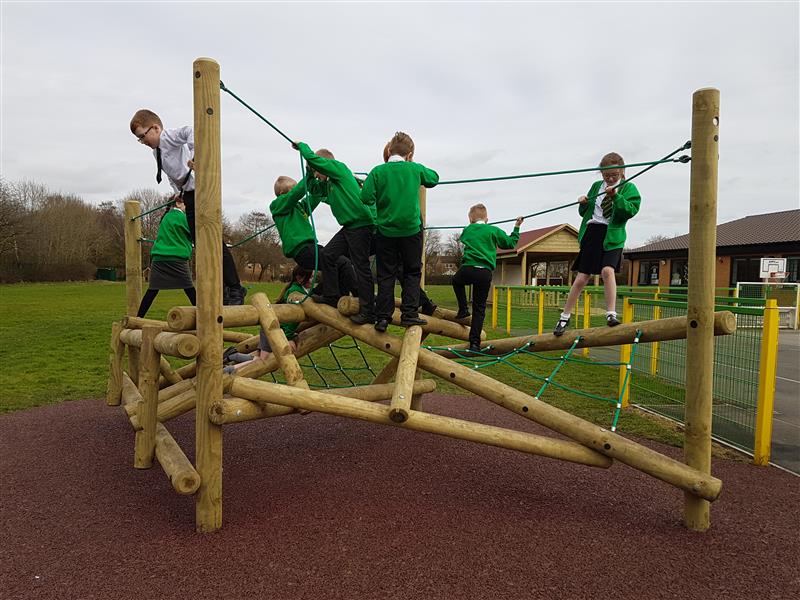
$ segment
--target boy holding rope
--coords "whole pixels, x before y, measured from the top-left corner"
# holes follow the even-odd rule
[[[130,122],[130,130],[139,142],[151,148],[157,163],[156,181],[160,184],[162,180],[162,171],[166,174],[175,193],[174,198],[181,197],[186,206],[186,216],[192,242],[195,243],[195,184],[193,170],[194,140],[193,127],[187,126],[176,129],[164,129],[162,121],[156,113],[146,109],[136,111]],[[227,245],[223,241],[222,246],[223,303],[227,305],[242,305],[247,292],[240,282],[235,263]]]

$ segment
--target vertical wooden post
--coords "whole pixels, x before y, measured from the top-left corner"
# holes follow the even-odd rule
[[[510,286],[507,289],[507,300],[506,323],[506,331],[510,336],[511,330],[511,310],[512,294],[512,290]]]
[[[155,337],[161,332],[160,328],[147,326],[142,329],[140,376],[138,389],[143,401],[138,403],[137,415],[141,429],[136,432],[135,441],[134,467],[140,469],[147,469],[151,467],[155,453],[158,401],[160,366],[161,355],[155,348]]]
[[[117,406],[121,404],[122,384],[122,363],[124,346],[120,340],[120,333],[122,329],[122,325],[119,321],[112,323],[112,330],[110,343],[109,366],[109,379],[107,389],[107,405],[112,406]]]
[[[426,260],[425,245],[427,236],[426,223],[426,198],[427,190],[424,186],[420,186],[419,191],[419,200],[422,231],[422,242],[423,246],[422,257],[422,268],[420,285],[424,290],[426,279]]]
[[[492,286],[492,329],[497,329],[498,313],[498,290],[496,286]]]
[[[399,358],[399,362],[395,378],[395,384],[392,396],[389,414],[390,419],[396,423],[404,423],[408,418],[413,392],[414,381],[417,371],[417,363],[422,334],[422,329],[418,326],[411,326],[405,332],[402,343]]]
[[[538,334],[542,335],[544,324],[544,316],[545,294],[544,289],[540,287],[538,294]]]
[[[141,246],[142,228],[141,219],[137,218],[141,213],[139,202],[131,200],[124,203],[124,230],[125,252],[126,294],[126,315],[136,316],[142,296],[142,257]]]
[[[591,304],[591,296],[589,292],[584,288],[583,295],[583,323],[582,327],[587,330],[591,325],[590,320],[591,312],[590,314]],[[589,348],[585,347],[582,352],[583,357],[589,358]]]
[[[777,304],[777,299],[767,299],[764,311],[762,337],[760,355],[758,395],[755,429],[754,465],[768,465],[770,457],[777,362],[779,326],[779,314]]]
[[[222,428],[208,420],[210,403],[222,397],[222,284],[221,267],[222,259],[220,109],[220,68],[215,60],[200,57],[193,64],[194,122],[195,143],[196,203],[197,327],[200,349],[197,361],[196,392],[196,468],[202,481],[196,496],[196,531],[209,533],[222,527]]]
[[[632,346],[630,344],[620,345],[620,361],[619,374],[618,394],[623,408],[629,407],[630,385],[625,386],[625,380],[629,368],[628,363],[630,362]],[[628,297],[624,297],[623,302],[622,323],[631,323],[634,319],[633,308]]]
[[[714,342],[713,336],[718,172],[718,145],[720,92],[712,88],[703,88],[693,93],[692,134],[692,152],[690,190],[689,273],[687,300],[686,391],[684,456],[686,464],[708,474],[711,469],[711,442]],[[710,524],[710,502],[685,492],[683,520],[687,528],[697,531],[706,531]]]

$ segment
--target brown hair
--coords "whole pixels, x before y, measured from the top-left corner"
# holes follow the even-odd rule
[[[413,140],[408,134],[401,132],[396,132],[388,144],[389,156],[394,155],[405,157],[413,153],[415,148]]]
[[[470,223],[474,223],[479,220],[488,220],[488,216],[486,207],[482,204],[476,204],[470,208],[468,214]]]
[[[614,165],[619,165],[621,166],[625,164],[624,160],[619,153],[611,152],[603,156],[599,164],[600,167],[608,167]],[[623,175],[624,173],[624,167],[622,167]]]
[[[321,148],[315,152],[316,155],[322,157],[330,159],[334,159],[335,158],[333,153],[329,150],[325,148]]]
[[[297,185],[297,182],[289,176],[279,176],[276,180],[274,184],[274,192],[276,196],[279,196],[289,192],[293,187]]]
[[[147,128],[157,125],[163,129],[163,125],[161,120],[157,114],[147,109],[140,109],[135,113],[130,122],[130,131],[135,134],[135,131],[138,127]]]

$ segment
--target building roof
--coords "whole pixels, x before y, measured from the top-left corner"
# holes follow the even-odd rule
[[[514,249],[498,249],[497,256],[505,256],[514,253],[518,253],[527,247],[563,229],[567,229],[577,237],[578,231],[572,226],[568,224],[561,224],[523,232],[520,232],[520,238]]]
[[[730,222],[717,225],[717,247],[744,246],[768,244],[800,242],[800,209],[790,210],[764,214],[752,215]],[[683,235],[656,242],[626,251],[626,253],[652,253],[681,250],[688,250],[689,242],[689,234]]]

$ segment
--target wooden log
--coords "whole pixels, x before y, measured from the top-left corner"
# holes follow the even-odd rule
[[[122,381],[122,407],[128,416],[135,413],[137,403],[143,400],[135,384],[129,375],[125,372],[123,372]]]
[[[195,383],[195,379],[186,379],[167,387],[159,390],[158,399],[159,405],[170,399],[180,395],[190,390],[194,390]],[[135,415],[135,410],[129,406],[125,406],[129,417]]]
[[[211,59],[201,58],[194,61],[193,70],[195,153],[194,159],[196,178],[195,182],[197,291],[196,327],[200,343],[200,353],[197,361],[195,443],[196,469],[202,481],[195,497],[196,531],[201,532],[217,531],[222,525],[222,429],[210,422],[207,416],[211,403],[222,396],[222,332],[223,326],[222,285],[221,158],[220,143],[220,88],[219,65]]]
[[[424,315],[420,317],[427,321],[426,325],[421,326],[423,332],[436,335],[441,335],[455,339],[464,340],[469,340],[469,327],[456,323],[431,316]],[[338,305],[338,309],[340,313],[347,316],[357,314],[359,309],[359,304],[358,299],[348,296],[340,298]],[[391,318],[394,325],[400,325],[401,315],[399,310],[396,308]],[[481,334],[481,339],[486,339],[485,330]]]
[[[159,327],[164,330],[169,329],[169,322],[152,319],[127,316],[123,320],[124,327],[128,329],[141,329],[146,326],[154,326]],[[252,337],[252,334],[246,332],[223,330],[223,341],[228,342],[233,342],[237,343],[247,340]],[[196,335],[196,330],[180,330],[187,334]]]
[[[689,271],[687,296],[686,371],[686,388],[684,457],[686,464],[707,474],[711,474],[711,438],[714,370],[714,312],[718,167],[719,146],[718,142],[719,124],[720,91],[712,88],[696,90],[693,96],[692,131],[692,155],[690,185]],[[706,531],[710,525],[710,505],[707,500],[687,493],[685,497],[683,519],[687,528],[697,531]]]
[[[172,436],[163,424],[156,423],[155,454],[158,461],[176,492],[182,495],[193,495],[200,486],[200,476]]]
[[[224,327],[241,327],[258,325],[259,321],[258,311],[254,306],[248,305],[222,306],[222,313]],[[196,328],[196,322],[197,308],[192,306],[181,306],[170,309],[167,319],[170,330],[175,331],[192,330]],[[302,304],[277,304],[272,307],[281,323],[301,322],[307,319]]]
[[[402,423],[393,422],[389,416],[389,407],[343,396],[300,389],[284,385],[235,377],[231,390],[234,395],[252,400],[363,420],[385,425],[392,425],[491,445],[598,467],[608,467],[613,462],[608,458],[574,442],[540,436],[433,414],[411,411],[407,420]]]
[[[158,402],[158,385],[159,365],[161,356],[155,347],[155,339],[160,332],[160,328],[148,326],[141,330],[142,336],[139,390],[143,400],[138,403],[137,417],[141,428],[136,432],[135,441],[134,467],[140,469],[147,469],[151,467],[155,455],[156,435],[156,421]]]
[[[169,362],[165,357],[161,356],[160,361],[160,372],[164,379],[171,384],[179,383],[183,379],[176,372],[172,367]],[[159,381],[159,388],[160,386],[160,379]]]
[[[577,336],[582,336],[575,348],[606,346],[614,346],[632,343],[638,329],[642,332],[639,343],[645,343],[686,338],[687,317],[680,316],[663,319],[624,324],[611,328],[605,326],[578,330],[568,330],[558,338],[551,333],[489,340],[490,347],[483,350],[483,354],[505,354],[528,344],[531,351],[547,351],[567,349],[571,347]],[[721,311],[714,314],[714,335],[729,335],[736,331],[736,318],[730,311]],[[455,357],[456,353],[445,350],[440,350],[435,353],[446,358]],[[452,345],[453,350],[463,350],[467,348],[466,344]]]
[[[266,336],[272,350],[272,354],[276,359],[288,385],[309,389],[308,383],[305,381],[302,369],[295,356],[284,332],[281,328],[279,320],[265,293],[256,293],[251,296],[250,303],[257,309],[259,317],[259,323]]]
[[[620,461],[683,490],[712,501],[718,497],[722,484],[720,480],[658,453],[607,430],[547,404],[512,387],[426,349],[420,349],[418,364],[427,371],[572,439],[595,451]],[[373,328],[358,326],[331,307],[315,304],[306,307],[307,314],[321,323],[326,323],[391,355],[400,356],[400,339],[385,333],[379,333]]]
[[[109,366],[109,376],[106,399],[107,405],[112,406],[117,406],[121,404],[122,384],[122,363],[124,351],[124,346],[120,340],[120,333],[123,325],[119,322],[113,322],[110,343]]]
[[[390,406],[389,415],[392,421],[396,423],[403,423],[408,419],[413,392],[413,387],[417,369],[417,359],[421,341],[422,331],[421,326],[412,326],[407,329],[403,338],[395,380],[395,385]]]
[[[471,316],[461,319],[456,319],[457,311],[437,306],[432,316],[437,318],[454,322],[463,325],[469,326],[471,323]],[[399,308],[402,302],[400,298],[395,298],[394,303],[395,307]],[[426,318],[428,315],[421,315],[422,318]]]
[[[142,295],[142,256],[140,239],[142,238],[142,221],[138,217],[141,213],[139,201],[130,200],[124,202],[124,223],[126,290],[126,311],[129,316],[137,314]]]
[[[158,327],[163,330],[167,330],[167,322],[155,319],[143,318],[129,315],[124,317],[123,322],[124,329],[141,329],[147,326]]]
[[[157,409],[157,421],[164,422],[181,415],[193,409],[196,404],[196,389],[193,387],[177,395],[160,402]],[[131,424],[136,431],[142,428],[138,418],[135,414],[131,416]]]
[[[392,357],[379,374],[371,382],[373,385],[389,383],[394,377],[399,363],[399,357]]]
[[[163,332],[158,334],[155,340],[155,348],[159,353],[182,358],[194,358],[198,354],[200,346],[198,338],[192,335],[184,333]],[[122,329],[120,336],[121,340],[129,346],[140,348],[142,345],[142,330]]]
[[[242,398],[233,397],[224,398],[213,403],[210,414],[210,419],[215,423],[220,425],[285,415],[299,412],[293,408],[267,403],[259,403]],[[391,398],[394,384],[382,384],[347,388],[323,389],[318,391],[322,393],[338,395],[370,402],[387,400]],[[414,381],[413,394],[420,395],[431,392],[437,387],[433,379]]]

